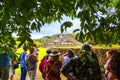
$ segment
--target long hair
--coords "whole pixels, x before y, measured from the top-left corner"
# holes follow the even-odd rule
[[[113,54],[110,64],[110,68],[113,75],[119,80],[120,80],[120,52],[115,51],[117,52]]]
[[[30,54],[33,54],[34,50],[34,48],[30,49]]]

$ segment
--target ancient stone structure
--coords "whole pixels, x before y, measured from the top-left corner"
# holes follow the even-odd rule
[[[49,40],[44,43],[44,47],[56,47],[69,46],[80,46],[81,44],[79,41],[75,40],[75,36],[71,34],[55,34],[57,35],[53,35]]]

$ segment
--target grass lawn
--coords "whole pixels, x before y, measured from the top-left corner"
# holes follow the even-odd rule
[[[46,54],[46,48],[39,48],[39,52],[38,65],[39,66],[41,58]],[[20,80],[20,76],[21,72],[20,73],[20,68],[18,68],[18,70],[17,68],[14,76],[14,80]],[[42,77],[41,73],[38,68],[37,66],[37,80],[44,80]],[[17,52],[18,53],[24,52],[23,51],[22,49],[18,49]],[[63,80],[67,80],[62,74],[61,75],[61,79]],[[28,74],[27,76],[27,79],[25,80],[30,80],[28,78]],[[28,53],[29,53],[29,52],[28,51]]]

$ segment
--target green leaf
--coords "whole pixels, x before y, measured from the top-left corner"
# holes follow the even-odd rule
[[[76,29],[72,32],[74,33],[80,31],[80,29]]]
[[[76,40],[80,40],[79,39],[80,34],[78,32],[75,37]]]
[[[87,55],[87,58],[92,64],[93,60],[93,59],[91,55]]]
[[[36,23],[34,21],[31,25],[31,30],[35,30],[36,28]]]
[[[72,25],[73,26],[72,22],[68,21],[64,22],[61,26],[61,32],[66,31],[69,26],[69,29]]]

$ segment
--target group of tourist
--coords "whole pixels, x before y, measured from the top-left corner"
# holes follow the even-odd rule
[[[21,75],[20,80],[26,80],[26,75],[28,72],[29,80],[36,80],[36,73],[37,67],[38,57],[38,53],[39,49],[38,51],[37,47],[35,43],[32,48],[31,50],[30,48],[30,52],[28,55],[27,52],[28,48],[26,47],[22,48],[24,49],[24,52],[21,53],[20,58],[20,63],[21,71]]]
[[[96,55],[97,54],[93,52],[90,45],[88,44],[83,44],[80,50],[79,55],[75,55],[75,53],[72,49],[68,49],[65,53],[59,53],[59,51],[55,49],[49,48],[46,51],[46,55],[41,59],[40,64],[36,63],[38,62],[38,50],[36,44],[34,44],[32,48],[31,50],[30,48],[30,52],[28,55],[27,52],[28,48],[27,47],[23,47],[23,50],[25,50],[21,53],[19,61],[21,70],[21,73],[20,80],[26,80],[26,74],[28,73],[29,80],[36,80],[36,73],[37,65],[39,65],[39,69],[42,74],[43,80],[62,80],[60,74],[62,73],[67,79],[68,80],[102,80],[103,78],[100,67],[98,59]],[[110,50],[106,52],[107,59],[105,66],[104,64],[105,72],[105,79],[103,80],[120,80],[120,68],[119,70],[120,62],[120,52],[119,52],[116,50]],[[11,65],[10,62],[10,57],[8,53],[4,53],[0,54],[0,80],[9,80],[7,79],[13,80],[13,76],[15,73],[14,68],[12,72],[13,74],[9,76],[10,66],[13,65],[14,67],[14,61]]]
[[[26,75],[28,72],[29,80],[36,80],[36,72],[37,68],[38,56],[38,50],[36,44],[33,44],[32,48],[30,50],[29,54],[27,54],[28,47],[23,47],[23,50],[25,50],[21,53],[19,58],[17,59],[19,60],[16,60],[12,59],[12,58],[9,54],[8,52],[2,53],[0,53],[0,80],[15,80],[14,76],[15,72],[15,69],[19,67],[20,66],[16,66],[16,64],[20,64],[21,72],[20,80],[26,80]],[[16,50],[15,48],[14,53]]]
[[[104,75],[101,71],[98,59],[96,55],[97,54],[93,52],[90,45],[89,44],[85,44],[81,47],[80,52],[80,54],[76,56],[74,53],[72,49],[68,49],[64,54],[61,54],[55,50],[53,50],[53,51],[49,49],[47,50],[47,54],[41,61],[40,66],[39,64],[39,69],[41,72],[44,80],[62,80],[60,76],[60,72],[61,73],[68,79],[66,80],[120,80],[120,71],[119,67],[120,63],[120,54],[117,50],[113,50],[111,49],[108,51],[106,53],[108,60],[107,59],[105,66],[104,64],[105,71]],[[60,57],[62,57],[63,61],[62,61]],[[47,59],[46,57],[47,55]],[[105,79],[104,77],[105,75]]]

